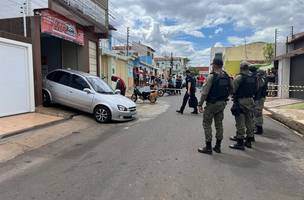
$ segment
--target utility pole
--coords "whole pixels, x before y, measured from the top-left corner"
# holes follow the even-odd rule
[[[23,18],[24,32],[24,36],[26,39],[27,35],[27,25],[26,16],[28,8],[28,6],[26,2],[22,4],[24,5],[19,8],[23,9],[21,10],[21,14],[23,14]]]
[[[28,16],[32,15],[31,14],[31,0],[26,0],[27,9],[25,10],[27,11],[26,14]]]
[[[170,62],[171,60],[170,65],[170,77],[172,75],[172,71],[174,63],[173,56],[173,52],[171,52],[171,57]]]
[[[294,26],[291,26],[291,38],[294,39]]]
[[[126,56],[129,56],[129,41],[130,33],[130,29],[131,28],[127,27],[127,47]]]
[[[245,58],[247,61],[248,58],[247,49],[247,45],[246,36],[245,39]]]
[[[278,31],[279,30],[275,29],[275,44],[274,55],[275,59],[277,55],[277,41]]]

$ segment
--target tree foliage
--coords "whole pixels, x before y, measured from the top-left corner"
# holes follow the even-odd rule
[[[270,64],[274,58],[274,47],[272,43],[269,43],[265,45],[263,49],[264,52],[262,53],[264,53],[265,61]]]

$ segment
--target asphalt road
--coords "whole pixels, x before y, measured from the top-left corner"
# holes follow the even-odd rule
[[[180,103],[182,97],[164,97],[158,106],[145,105],[142,110],[145,111],[140,120],[128,123],[119,124],[99,125],[92,120],[92,127],[75,133],[54,143],[23,155],[5,164],[0,165],[0,200],[162,200],[166,199],[179,200],[265,200],[304,200],[304,141],[290,130],[270,119],[266,119],[265,130],[265,135],[257,137],[257,141],[253,149],[242,152],[230,150],[228,137],[235,134],[234,121],[228,108],[225,117],[225,140],[223,146],[223,154],[216,154],[210,156],[197,153],[197,148],[203,143],[202,116],[192,116],[189,109],[184,115],[178,115],[174,112]]]

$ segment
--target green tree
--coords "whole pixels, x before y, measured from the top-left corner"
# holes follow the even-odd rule
[[[264,53],[263,51],[264,54],[265,60],[269,65],[271,63],[274,57],[274,47],[272,43],[269,43],[265,45],[263,49]]]
[[[200,71],[199,70],[199,69],[194,67],[194,68],[191,69],[191,73],[192,72],[194,76],[198,76]]]

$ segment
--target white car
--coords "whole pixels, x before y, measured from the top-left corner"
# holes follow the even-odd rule
[[[105,123],[112,120],[117,121],[126,121],[134,119],[136,115],[136,104],[129,99],[121,95],[119,91],[114,92],[110,86],[97,76],[77,71],[59,69],[50,73],[44,78],[43,85],[43,103],[46,107],[52,103],[56,103],[77,109],[85,112],[94,114],[96,121],[100,123]]]

